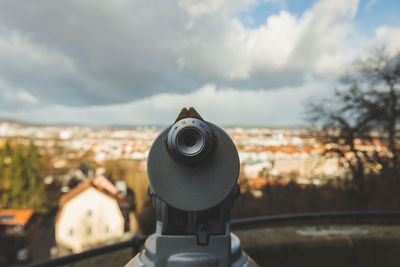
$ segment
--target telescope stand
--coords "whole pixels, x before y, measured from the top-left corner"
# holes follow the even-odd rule
[[[224,201],[215,207],[205,211],[189,212],[178,210],[168,205],[155,193],[153,189],[149,185],[149,193],[153,198],[156,209],[157,222],[156,229],[156,233],[149,236],[145,243],[143,250],[125,265],[125,267],[162,267],[166,266],[171,267],[178,267],[189,266],[198,267],[202,266],[213,267],[225,267],[230,266],[237,267],[241,266],[250,267],[257,266],[242,249],[239,238],[234,234],[230,232],[230,226],[228,220],[230,207],[232,207],[233,201],[238,195],[238,185],[233,191]]]
[[[156,267],[160,266],[175,267],[181,267],[186,266],[197,267],[204,266],[211,267],[228,266],[237,267],[241,266],[248,267],[258,266],[245,254],[241,247],[240,240],[236,235],[232,233],[220,236],[210,236],[208,245],[204,246],[198,245],[196,236],[166,236],[156,233],[150,236],[146,241],[143,251],[125,265],[127,267]]]

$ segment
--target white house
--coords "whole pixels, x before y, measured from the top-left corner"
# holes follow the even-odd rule
[[[135,216],[129,216],[129,209],[129,205],[122,195],[108,179],[103,176],[97,176],[84,181],[61,197],[59,204],[59,210],[56,219],[55,236],[60,256],[71,253],[78,253],[91,248],[104,244],[120,240],[126,231],[129,231],[129,217],[133,220],[136,220]]]

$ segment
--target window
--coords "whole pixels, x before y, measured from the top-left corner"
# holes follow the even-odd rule
[[[87,212],[86,212],[88,217],[92,216],[92,210],[87,210]]]
[[[106,225],[104,231],[106,232],[104,233],[109,233],[109,227],[110,226]]]
[[[69,230],[69,236],[73,236],[74,232],[74,230],[75,229],[71,228]]]
[[[93,228],[89,227],[87,229],[87,234],[90,235],[92,234],[92,229]]]
[[[3,215],[0,215],[0,221],[3,220],[10,220],[14,219],[15,215],[7,214]]]

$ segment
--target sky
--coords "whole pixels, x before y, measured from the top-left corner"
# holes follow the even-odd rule
[[[0,0],[0,117],[44,124],[131,125],[167,125],[174,121],[181,108],[193,106],[206,120],[223,125],[288,126],[304,125],[304,111],[307,100],[329,95],[337,84],[338,78],[349,71],[357,59],[366,55],[375,47],[384,45],[390,54],[400,53],[400,1],[390,0],[323,0],[319,1],[289,0],[179,0],[154,1],[118,0],[111,1],[93,0],[80,1],[74,0],[12,1]]]

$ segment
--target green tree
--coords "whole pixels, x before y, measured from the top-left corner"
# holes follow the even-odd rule
[[[45,202],[45,185],[43,181],[43,177],[39,154],[36,147],[33,142],[30,142],[29,146],[28,146],[26,154],[25,173],[26,181],[28,184],[27,188],[28,196],[28,206],[36,210],[42,209]]]
[[[12,152],[10,144],[10,141],[7,139],[5,143],[4,149],[1,151],[0,156],[0,180],[3,176],[2,175],[4,169],[8,164],[7,165],[8,160],[7,159],[11,156]]]
[[[18,146],[12,155],[11,160],[11,164],[7,170],[8,175],[10,178],[10,186],[9,190],[10,194],[10,199],[9,204],[11,208],[25,208],[24,202],[26,201],[26,190],[24,178],[24,170],[25,172],[24,163],[24,158],[22,146]]]
[[[40,156],[35,146],[32,141],[27,147],[18,145],[13,151],[8,141],[0,156],[0,175],[1,187],[0,208],[26,208],[33,209],[37,211],[45,211],[45,203],[46,197],[45,190],[45,186],[41,169]]]
[[[7,139],[5,143],[4,149],[1,151],[0,158],[0,207],[6,207],[9,200],[10,175],[9,170],[9,166],[11,162],[12,150],[10,143],[11,142]]]

